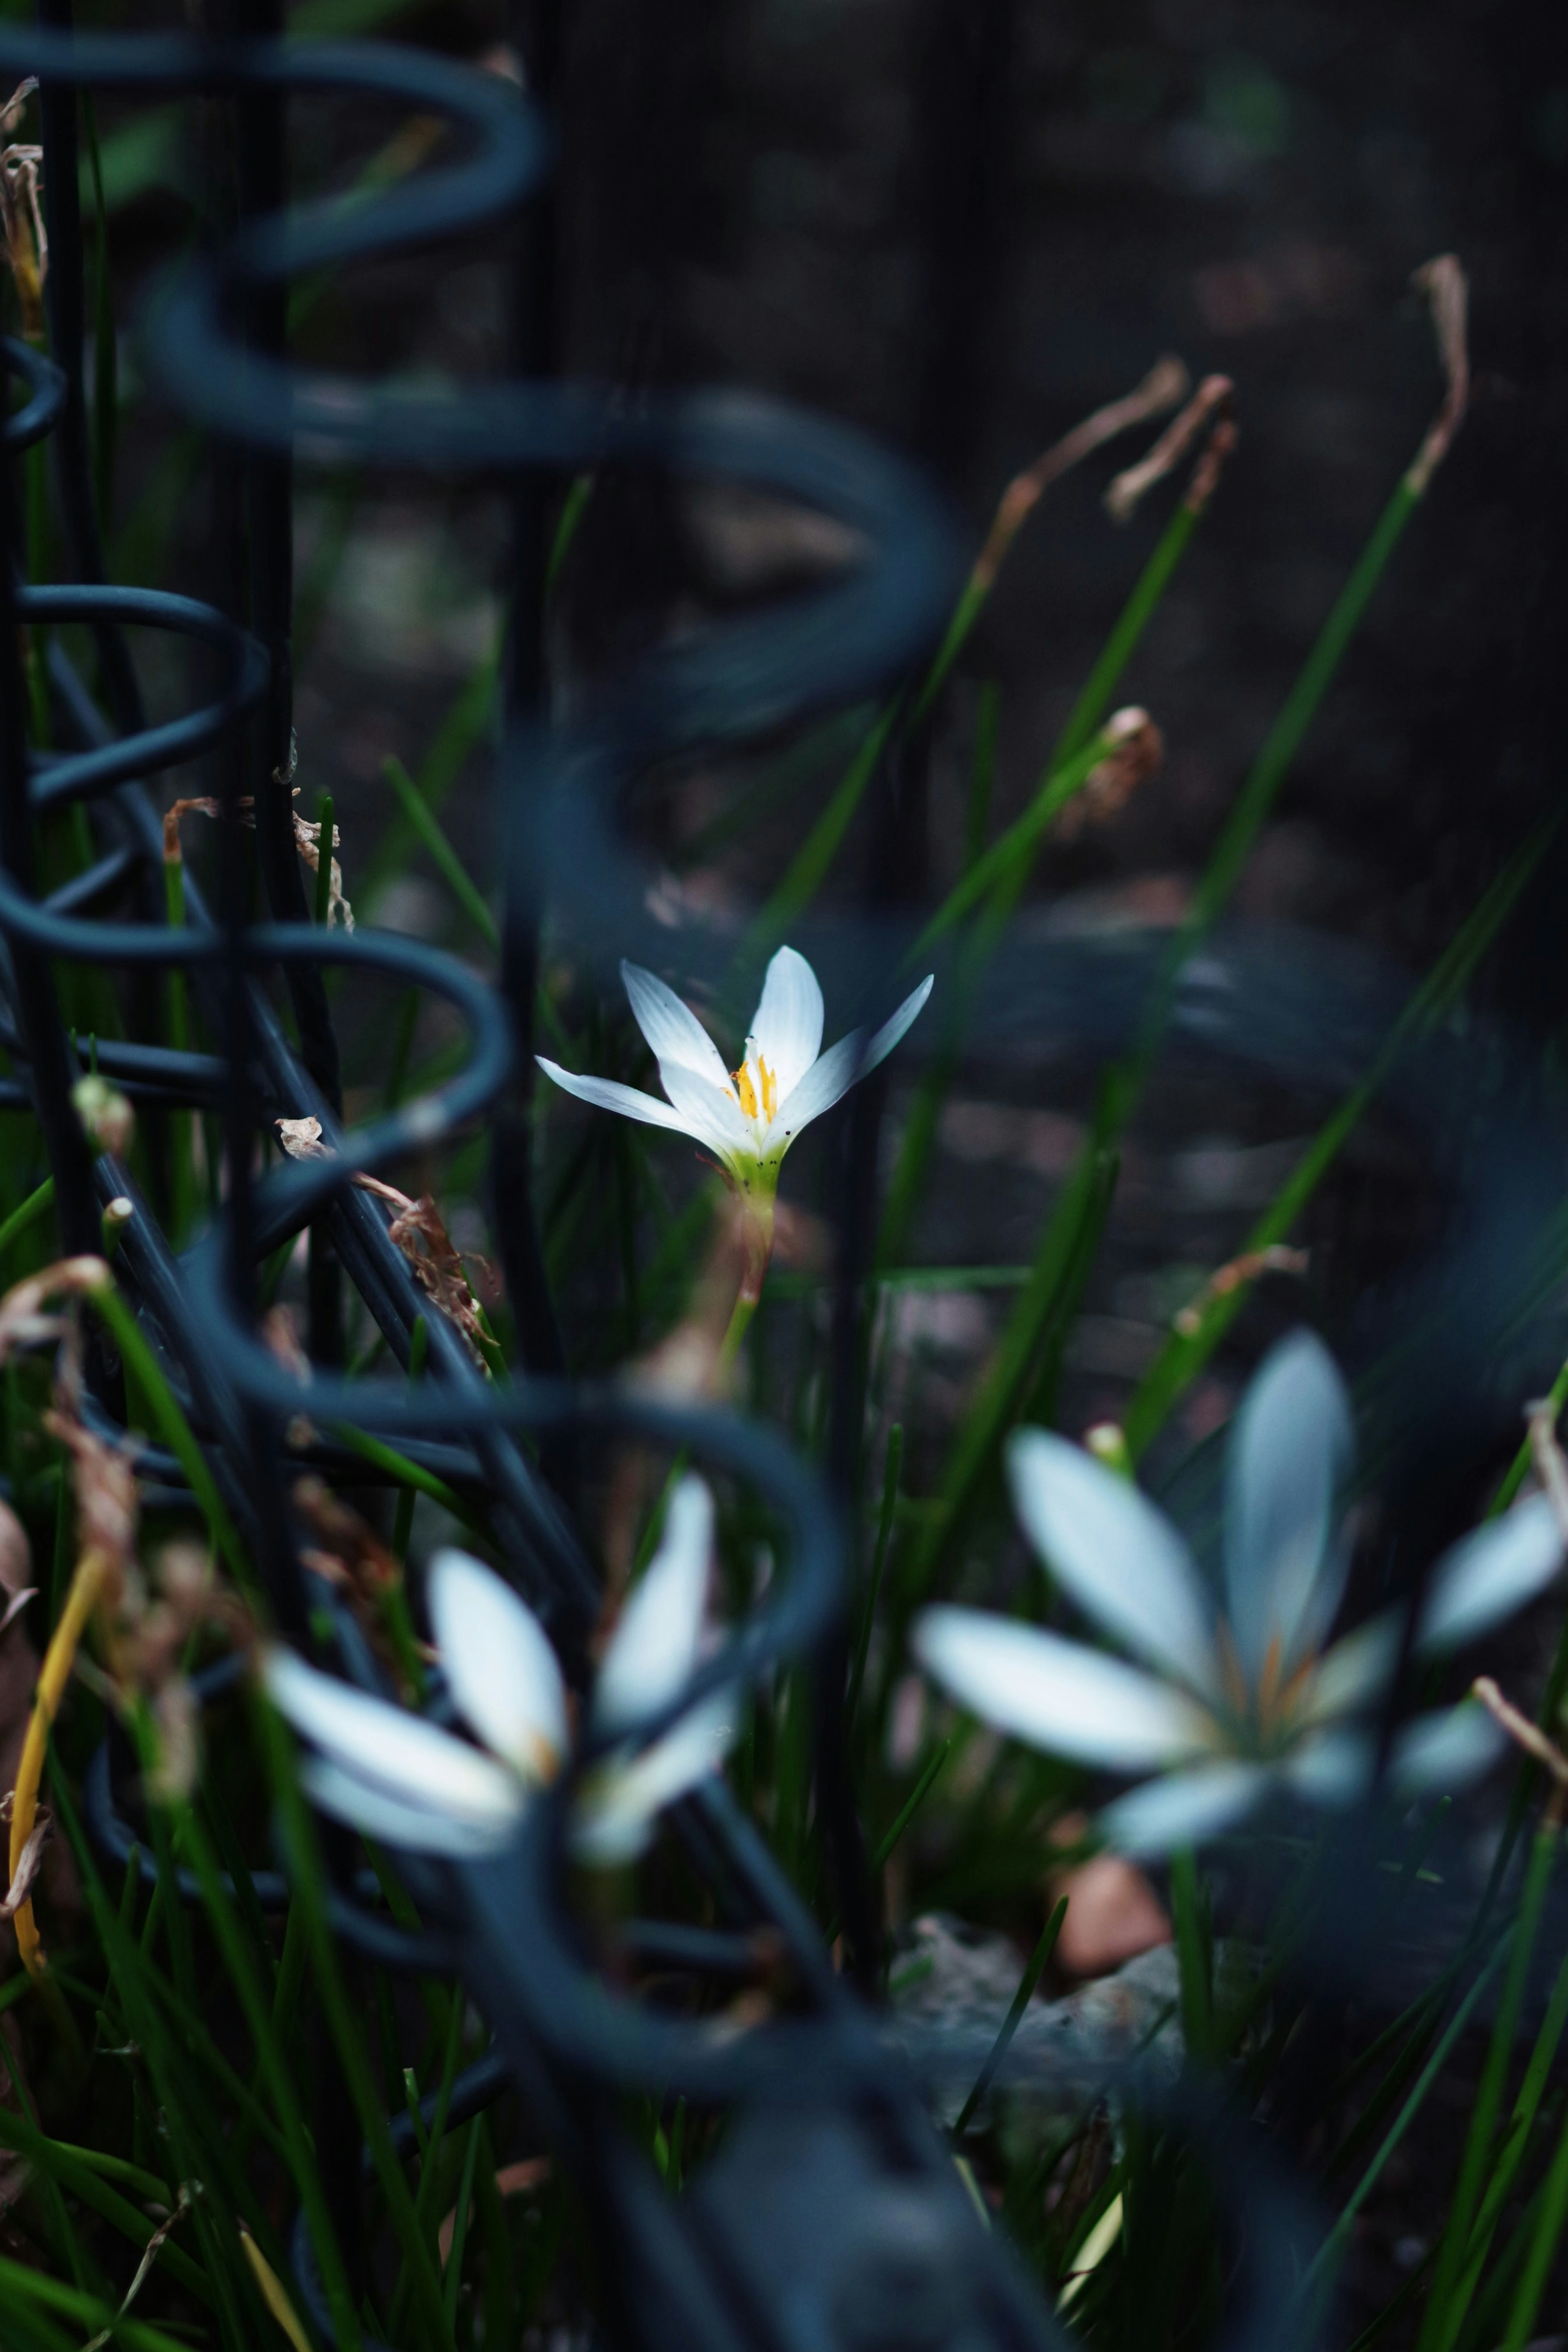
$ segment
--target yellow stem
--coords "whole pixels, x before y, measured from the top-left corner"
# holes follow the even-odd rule
[[[70,1675],[80,1639],[100,1593],[110,1566],[106,1556],[94,1548],[84,1552],[75,1570],[62,1613],[51,1637],[40,1672],[36,1698],[18,1767],[10,1822],[9,1871],[13,1882],[35,1821],[48,1733]],[[46,1964],[30,1898],[18,1908],[14,1919],[19,1954],[26,1969],[37,1980],[44,1975]]]

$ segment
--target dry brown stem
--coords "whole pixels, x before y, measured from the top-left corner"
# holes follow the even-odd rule
[[[1493,1717],[1506,1735],[1548,1773],[1554,1784],[1547,1817],[1554,1827],[1560,1820],[1568,1789],[1568,1759],[1539,1726],[1508,1701],[1492,1677],[1477,1677],[1471,1686],[1472,1694]]]
[[[1543,1489],[1551,1501],[1563,1541],[1568,1544],[1568,1464],[1555,1433],[1556,1410],[1549,1398],[1535,1402],[1529,1409],[1529,1437],[1532,1459]]]
[[[52,1815],[47,1808],[39,1805],[5,1897],[0,1902],[0,1919],[8,1922],[29,1898],[42,1869],[44,1854],[52,1829]],[[15,1800],[14,1789],[0,1799],[0,1823],[10,1825]]]
[[[985,541],[971,576],[970,593],[989,591],[1019,530],[1047,488],[1106,442],[1166,411],[1184,397],[1190,379],[1181,360],[1165,354],[1131,394],[1095,411],[1014,478],[1004,492]]]
[[[1422,496],[1449,449],[1467,413],[1470,383],[1468,345],[1468,279],[1458,257],[1450,253],[1435,257],[1415,272],[1411,284],[1429,301],[1446,385],[1444,400],[1405,478],[1413,495]]]
[[[1310,1252],[1284,1244],[1272,1244],[1261,1249],[1241,1254],[1214,1273],[1198,1295],[1173,1318],[1173,1328],[1180,1337],[1190,1338],[1200,1332],[1207,1311],[1214,1303],[1272,1270],[1300,1276],[1309,1271]]]
[[[223,815],[223,803],[214,797],[198,795],[176,799],[165,812],[163,820],[163,859],[166,865],[183,864],[183,848],[179,827],[186,815],[200,814],[215,821]],[[243,822],[254,827],[254,819],[249,796],[246,796],[237,805]]]
[[[1184,407],[1142,461],[1118,475],[1108,488],[1104,503],[1112,520],[1121,525],[1129,521],[1144,495],[1179,465],[1207,425],[1214,427],[1208,448],[1195,471],[1185,499],[1188,506],[1199,511],[1212,495],[1226,457],[1235,446],[1237,431],[1232,413],[1235,389],[1231,378],[1216,374],[1204,378]]]

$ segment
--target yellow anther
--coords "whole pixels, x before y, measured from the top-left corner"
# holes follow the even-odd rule
[[[771,1122],[776,1113],[778,1103],[777,1082],[775,1075],[770,1071],[764,1059],[759,1055],[757,1066],[761,1082],[763,1108],[765,1118]]]
[[[756,1094],[747,1064],[743,1062],[731,1075],[737,1088],[742,1108],[748,1118],[754,1119],[758,1117],[758,1105]]]

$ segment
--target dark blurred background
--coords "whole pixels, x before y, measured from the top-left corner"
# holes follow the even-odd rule
[[[1385,583],[1242,887],[1241,912],[1330,927],[1423,963],[1557,782],[1564,740],[1558,682],[1565,610],[1562,552],[1568,404],[1562,275],[1568,207],[1568,36],[1550,5],[1120,0],[589,0],[570,9],[562,68],[564,344],[574,364],[634,380],[721,380],[772,389],[853,419],[924,459],[952,490],[977,538],[1005,479],[1084,413],[1134,383],[1163,349],[1236,378],[1242,442],[1197,546],[1127,681],[1167,731],[1167,774],[1118,825],[1054,859],[1058,880],[1133,887],[1152,916],[1177,904],[1342,577],[1422,431],[1438,389],[1427,324],[1406,285],[1421,260],[1453,248],[1471,274],[1475,404],[1453,459]],[[1054,490],[1023,538],[966,668],[1003,685],[1001,814],[1022,800],[1161,518],[1111,529],[1098,496],[1131,444]],[[1561,1012],[1564,974],[1547,888],[1502,964],[1502,999],[1533,1023]],[[935,836],[955,842],[963,789],[943,795],[939,742]]]

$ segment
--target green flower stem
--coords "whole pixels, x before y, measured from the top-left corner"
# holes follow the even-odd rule
[[[727,1373],[733,1364],[760,1301],[758,1297],[749,1297],[743,1292],[737,1297],[720,1349],[719,1360],[721,1370]]]

